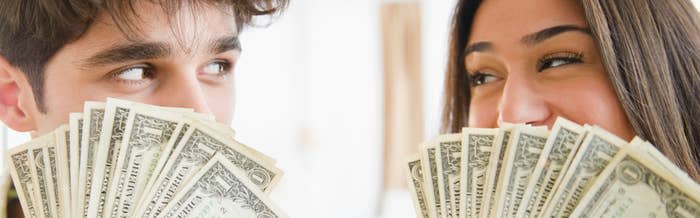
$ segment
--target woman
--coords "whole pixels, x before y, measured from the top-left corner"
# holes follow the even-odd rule
[[[573,1],[551,0],[459,0],[452,23],[442,128],[446,132],[459,132],[463,126],[478,127],[496,127],[499,122],[522,123],[551,126],[558,115],[577,122],[598,125],[627,140],[637,135],[649,141],[694,179],[700,182],[700,170],[698,148],[700,141],[700,98],[697,93],[700,89],[700,20],[693,4],[687,0],[660,1],[656,0],[587,0]]]

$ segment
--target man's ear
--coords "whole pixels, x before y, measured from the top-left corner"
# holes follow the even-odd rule
[[[36,129],[36,125],[26,104],[22,104],[21,101],[26,101],[27,96],[33,96],[25,75],[21,71],[10,64],[4,56],[0,55],[0,120],[7,126],[14,130],[24,132],[31,131]],[[24,92],[31,92],[29,93],[22,93]],[[28,101],[34,101],[33,99]]]

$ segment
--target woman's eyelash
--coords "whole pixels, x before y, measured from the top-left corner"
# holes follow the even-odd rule
[[[562,61],[566,63],[557,66],[560,66],[575,63],[582,63],[583,61],[583,54],[580,52],[561,52],[563,53],[558,53],[546,55],[538,60],[537,64],[537,68],[538,72],[540,72],[550,67],[549,65],[556,61]]]

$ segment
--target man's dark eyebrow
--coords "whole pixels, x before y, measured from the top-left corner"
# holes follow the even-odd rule
[[[218,54],[226,52],[232,50],[241,50],[241,47],[239,39],[237,35],[233,35],[231,36],[226,36],[215,40],[211,46],[211,52],[214,54]]]
[[[481,52],[488,51],[492,50],[492,44],[489,42],[476,42],[466,47],[466,48],[464,51],[462,56],[465,57],[471,53],[474,52]]]
[[[153,59],[166,57],[171,54],[171,48],[167,44],[161,43],[132,43],[130,44],[118,45],[96,54],[86,60],[85,63],[85,67],[113,64],[148,59]]]
[[[535,33],[525,36],[521,40],[522,43],[528,45],[533,45],[541,42],[557,35],[563,33],[571,31],[576,31],[591,35],[590,29],[573,25],[561,25],[547,28],[539,31]]]

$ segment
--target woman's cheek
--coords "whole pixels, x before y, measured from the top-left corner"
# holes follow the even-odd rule
[[[499,114],[498,107],[498,98],[492,97],[477,97],[472,99],[469,110],[468,125],[469,127],[486,128],[493,128],[497,127],[498,118]]]

